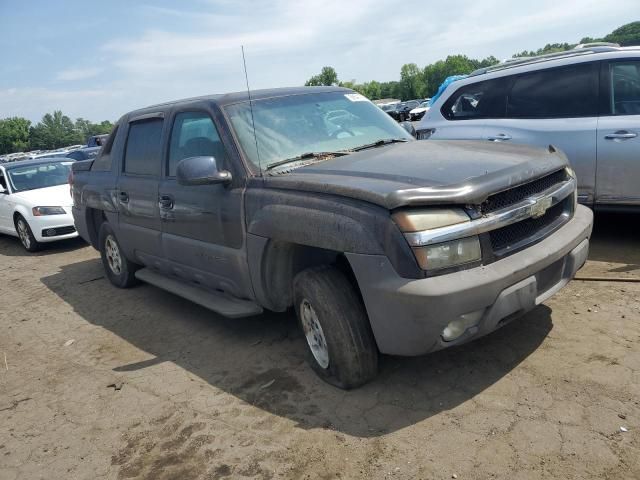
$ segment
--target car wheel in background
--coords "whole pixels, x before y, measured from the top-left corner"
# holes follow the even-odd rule
[[[27,251],[31,252],[35,252],[39,250],[42,246],[35,238],[31,229],[28,223],[24,217],[18,214],[15,219],[15,225],[16,231],[21,242],[23,246]]]
[[[297,275],[294,281],[294,305],[307,345],[307,355],[309,364],[322,379],[340,388],[350,389],[361,385],[376,377],[378,369],[378,351],[364,306],[358,294],[345,275],[335,268],[324,266],[306,270]]]
[[[128,260],[122,252],[113,230],[106,221],[101,226],[99,232],[99,248],[104,269],[108,278],[113,285],[119,288],[127,288],[139,283],[135,276],[135,272],[140,266]]]

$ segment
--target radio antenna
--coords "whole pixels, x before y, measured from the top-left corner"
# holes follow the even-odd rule
[[[259,167],[262,176],[262,167],[260,159],[257,136],[256,133],[254,115],[253,110],[253,106],[249,83],[248,78],[245,55],[243,45],[241,45],[242,56],[243,60],[244,70],[246,83],[249,102],[252,123],[253,133],[256,147],[256,151]]]

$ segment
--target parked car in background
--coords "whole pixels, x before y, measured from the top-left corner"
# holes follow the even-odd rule
[[[409,119],[412,121],[416,121],[421,119],[429,108],[429,100],[431,99],[427,99],[422,102],[416,107],[412,109],[409,113]]]
[[[377,375],[378,354],[419,355],[470,341],[492,331],[538,305],[563,287],[586,261],[593,213],[575,202],[576,181],[564,155],[554,149],[496,145],[486,142],[419,142],[362,95],[336,86],[251,91],[251,104],[246,92],[189,99],[149,107],[124,114],[96,159],[73,163],[70,181],[74,201],[73,214],[78,232],[100,252],[106,276],[117,288],[131,287],[140,279],[230,317],[254,316],[264,310],[296,312],[306,341],[309,365],[325,380],[344,389],[359,386]]]
[[[85,148],[81,148],[68,153],[66,157],[77,161],[81,160],[85,160],[93,158],[97,155],[101,148],[102,147],[87,147]]]
[[[109,136],[109,134],[103,134],[99,135],[95,135],[90,137],[87,141],[87,147],[101,147]]]
[[[542,146],[552,145],[565,153],[577,175],[580,202],[602,209],[640,209],[640,100],[640,47],[620,47],[613,45],[587,45],[570,51],[512,61],[473,72],[469,77],[452,82],[435,102],[417,127],[419,139],[461,139],[482,140],[501,143],[518,143]]]
[[[395,119],[399,122],[403,122],[404,121],[409,120],[410,116],[409,112],[420,105],[420,102],[416,100],[411,100],[398,104],[392,116]]]
[[[67,181],[73,161],[54,158],[39,158],[39,159],[19,161],[0,165],[0,233],[17,236],[26,250],[30,252],[37,251],[45,243],[74,237],[78,235],[75,228],[71,209],[72,201]]]

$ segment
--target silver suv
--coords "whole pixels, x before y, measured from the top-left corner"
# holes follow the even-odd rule
[[[640,208],[640,69],[640,47],[622,47],[611,44],[580,46],[571,51],[531,58],[513,60],[473,72],[468,78],[453,82],[433,104],[418,126],[418,139],[482,139],[495,142],[522,143],[543,146],[552,145],[564,151],[577,175],[579,202],[594,206],[620,209],[633,207]]]

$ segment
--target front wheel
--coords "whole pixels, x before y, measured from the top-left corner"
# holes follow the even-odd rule
[[[15,220],[15,227],[18,234],[20,240],[24,248],[29,252],[35,252],[41,249],[42,245],[36,240],[30,227],[25,218],[18,214]]]
[[[99,244],[102,262],[106,274],[111,283],[118,288],[128,288],[138,283],[134,272],[140,267],[129,260],[123,255],[119,244],[112,229],[108,223],[104,222],[101,226],[99,232]]]
[[[308,362],[317,374],[325,381],[340,388],[350,389],[361,385],[376,377],[378,369],[378,351],[364,306],[358,294],[345,275],[336,268],[325,266],[306,270],[297,275],[294,281],[294,304],[299,321],[308,346]]]

